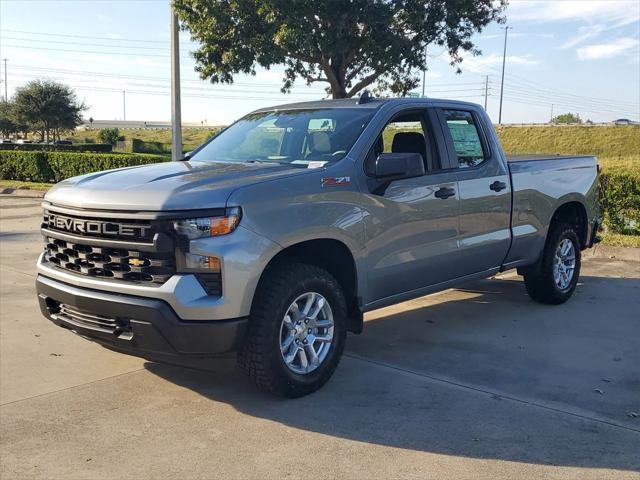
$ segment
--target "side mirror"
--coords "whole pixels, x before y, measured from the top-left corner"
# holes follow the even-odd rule
[[[376,178],[400,179],[405,178],[411,178],[425,175],[424,161],[422,155],[418,153],[382,153],[376,158],[374,174]]]

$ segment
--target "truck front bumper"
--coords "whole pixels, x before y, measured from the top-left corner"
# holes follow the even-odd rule
[[[69,329],[82,336],[116,350],[150,359],[183,356],[207,357],[232,351],[238,348],[243,338],[247,322],[247,318],[206,321],[191,321],[179,318],[171,307],[163,300],[111,293],[75,287],[39,274],[36,281],[36,288],[42,313],[55,324]]]

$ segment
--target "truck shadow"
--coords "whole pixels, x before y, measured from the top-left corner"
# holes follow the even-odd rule
[[[550,465],[639,470],[640,419],[628,417],[629,411],[639,411],[640,375],[637,370],[640,360],[637,344],[637,314],[640,309],[640,278],[620,279],[601,277],[584,277],[574,300],[554,308],[530,302],[520,281],[513,279],[482,280],[446,294],[427,297],[369,315],[363,336],[349,336],[346,355],[333,379],[319,392],[301,399],[285,400],[256,392],[229,358],[225,362],[192,364],[196,369],[147,362],[146,370],[210,399],[228,404],[245,414],[274,421],[287,426],[356,441],[439,454]]]

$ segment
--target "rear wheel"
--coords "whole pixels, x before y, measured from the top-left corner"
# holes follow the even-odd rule
[[[343,351],[346,337],[346,304],[341,287],[332,275],[320,268],[304,264],[290,264],[276,267],[265,273],[255,297],[246,338],[238,357],[240,366],[260,389],[285,397],[299,397],[313,392],[326,383],[336,369]]]
[[[532,299],[538,302],[548,304],[560,304],[565,302],[571,297],[575,290],[578,282],[581,264],[580,249],[580,243],[575,227],[566,223],[556,223],[551,227],[543,253],[540,268],[536,271],[528,271],[524,276],[526,290]]]

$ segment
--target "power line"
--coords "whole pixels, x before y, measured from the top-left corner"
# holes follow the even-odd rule
[[[114,45],[90,43],[82,43],[81,46],[99,47],[116,48],[139,49],[144,50],[153,50],[166,51],[166,47],[137,46],[135,45]],[[36,42],[50,44],[57,44],[70,45],[79,46],[78,42],[53,40],[30,39],[14,37],[0,36],[0,39],[5,40],[23,41],[30,42]]]
[[[139,39],[117,38],[94,36],[77,35],[73,34],[52,33],[28,31],[8,29],[2,28],[0,32],[5,32],[34,35],[45,36],[49,37],[53,36],[69,38],[92,39],[98,40],[121,41],[129,42],[152,43],[167,45],[168,47],[168,40],[159,40]]]

